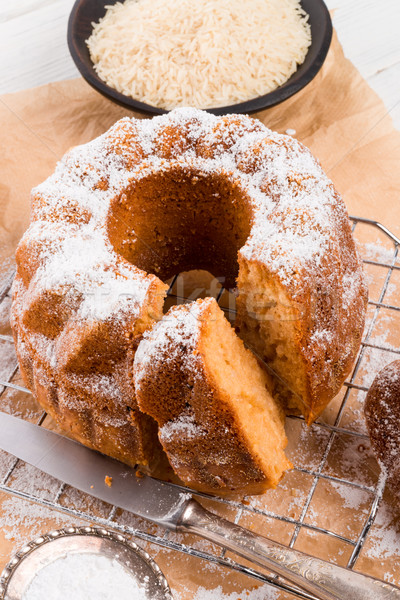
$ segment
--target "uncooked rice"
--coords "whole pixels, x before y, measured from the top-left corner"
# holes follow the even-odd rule
[[[298,0],[198,0],[127,0],[108,7],[105,17],[96,24],[87,43],[96,71],[102,80],[121,93],[153,106],[169,110],[181,106],[209,108],[234,104],[266,94],[286,82],[304,60],[311,42],[311,31],[307,15],[302,9]]]

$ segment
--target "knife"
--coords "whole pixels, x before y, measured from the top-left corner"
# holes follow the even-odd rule
[[[313,557],[281,545],[232,523],[204,509],[191,495],[177,486],[145,476],[138,478],[134,469],[63,436],[0,411],[0,448],[60,480],[99,499],[122,508],[174,531],[196,534],[229,550],[248,560],[277,574],[296,586],[322,600],[391,600],[400,599],[400,588]],[[108,486],[105,482],[106,475],[112,479],[112,485]]]

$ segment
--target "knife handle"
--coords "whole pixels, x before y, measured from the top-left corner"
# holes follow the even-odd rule
[[[229,550],[252,562],[265,568],[280,576],[298,587],[322,600],[365,600],[369,598],[376,600],[400,600],[400,588],[344,568],[337,566],[295,550],[288,548],[230,522],[204,509],[199,503],[192,499],[188,501],[177,526],[178,531],[196,534]]]

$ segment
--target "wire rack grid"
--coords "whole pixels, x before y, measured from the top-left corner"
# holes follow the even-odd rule
[[[293,517],[259,507],[255,504],[218,498],[211,499],[216,507],[223,505],[233,512],[233,519],[237,524],[244,515],[251,513],[263,518],[287,524],[292,527],[290,540],[286,544],[292,548],[303,529],[322,534],[350,545],[351,549],[346,568],[353,569],[360,555],[374,521],[382,493],[382,481],[378,480],[375,485],[368,485],[353,479],[330,474],[325,468],[336,437],[340,435],[350,436],[362,442],[368,440],[367,433],[342,426],[342,418],[352,390],[366,392],[368,388],[356,382],[358,372],[363,364],[366,352],[370,349],[392,353],[393,358],[400,354],[400,350],[386,347],[374,342],[373,335],[380,311],[385,310],[392,313],[400,310],[400,306],[385,301],[387,293],[393,274],[400,271],[398,256],[400,240],[378,222],[358,217],[351,217],[354,232],[362,224],[368,226],[369,231],[380,231],[393,250],[381,260],[363,259],[365,264],[384,269],[386,274],[382,279],[379,292],[369,302],[370,317],[358,357],[351,375],[344,385],[343,392],[334,418],[328,421],[318,419],[313,427],[325,431],[324,444],[317,463],[311,468],[300,466],[293,467],[300,476],[309,477],[312,482],[298,515]],[[224,550],[215,553],[187,543],[170,532],[153,531],[144,523],[137,527],[116,519],[117,507],[110,507],[105,517],[60,501],[65,491],[66,485],[60,482],[52,498],[45,497],[37,491],[21,489],[13,485],[13,475],[21,461],[13,458],[0,482],[0,491],[34,502],[76,518],[107,527],[175,551],[185,553],[248,575],[261,582],[266,583],[288,594],[289,598],[315,599],[312,595],[297,589],[272,574],[261,573],[228,557]],[[319,482],[323,480],[352,487],[370,495],[371,501],[358,535],[357,540],[306,520]],[[18,369],[16,362],[9,370],[4,380],[0,380],[0,402],[7,388],[26,394],[32,393],[18,383]],[[0,289],[0,308],[9,300],[12,280],[11,275]],[[174,289],[176,276],[170,285],[169,294],[171,303],[185,302],[189,299],[178,295]],[[13,339],[7,334],[0,334],[0,343],[11,344]],[[43,411],[34,422],[42,426],[47,416]],[[224,290],[221,286],[215,297],[220,303]],[[232,313],[233,309],[221,306],[224,310]],[[302,421],[302,417],[288,417],[294,420]],[[204,494],[196,494],[201,498],[211,498]]]

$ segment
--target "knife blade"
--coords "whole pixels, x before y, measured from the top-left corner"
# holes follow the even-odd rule
[[[102,500],[167,527],[174,527],[176,514],[180,512],[184,503],[188,501],[190,495],[183,493],[179,488],[148,477],[137,477],[135,470],[116,460],[89,449],[77,442],[51,431],[0,411],[0,447],[35,467],[64,482]],[[112,478],[112,485],[108,486],[105,482],[105,476]]]
[[[257,535],[206,510],[188,493],[182,491],[179,487],[147,477],[138,478],[134,469],[86,447],[75,441],[0,411],[0,448],[60,480],[87,493],[168,528],[181,532],[193,533],[220,545],[253,562],[274,572],[313,596],[301,596],[305,598],[319,598],[323,600],[340,600],[347,598],[362,600],[369,598],[376,600],[400,600],[400,588],[285,547],[262,536]],[[111,488],[105,482],[105,476],[113,477]]]

